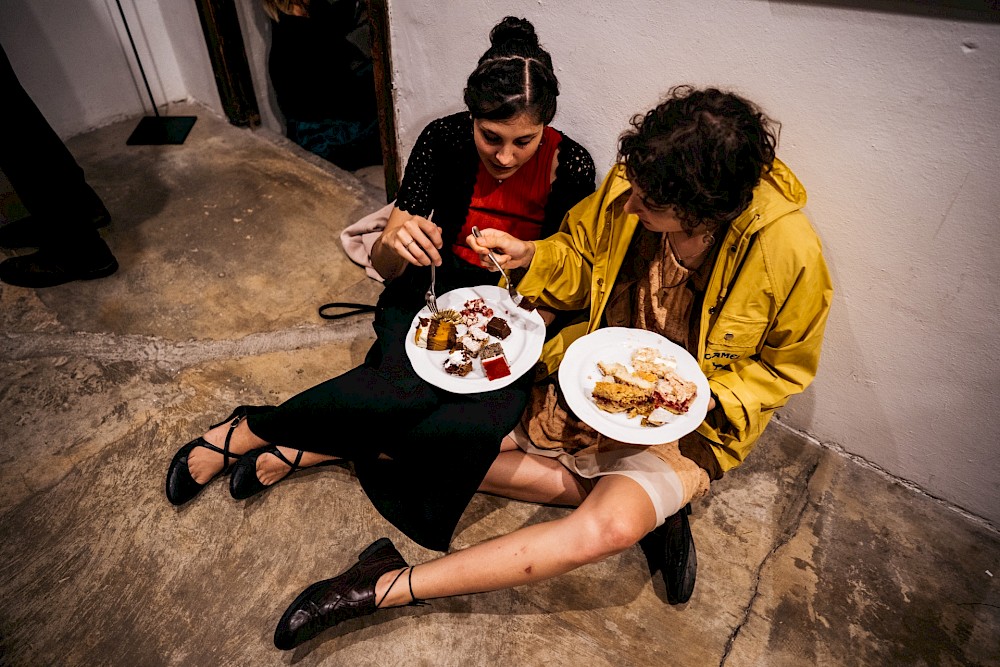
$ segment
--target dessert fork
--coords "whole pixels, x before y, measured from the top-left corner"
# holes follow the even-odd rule
[[[516,289],[509,275],[500,264],[491,251],[489,251],[488,256],[504,278],[509,295],[515,306],[519,306],[523,297]],[[472,232],[475,238],[481,238],[481,234],[477,226],[472,226]]]
[[[438,307],[436,302],[435,285],[435,266],[432,262],[430,266],[431,272],[431,281],[428,289],[425,295],[425,302],[430,312],[435,314],[438,313]]]

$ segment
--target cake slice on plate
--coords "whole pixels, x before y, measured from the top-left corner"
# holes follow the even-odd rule
[[[502,347],[500,343],[496,342],[483,346],[479,353],[484,372],[489,380],[495,380],[510,375],[511,373],[510,367]]]
[[[471,359],[462,349],[456,349],[449,354],[444,363],[444,368],[445,372],[451,375],[462,377],[466,376],[472,370],[473,366]]]

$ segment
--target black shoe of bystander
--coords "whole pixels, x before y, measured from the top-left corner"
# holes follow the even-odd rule
[[[0,263],[0,280],[11,285],[34,288],[49,287],[77,280],[90,280],[106,277],[115,273],[119,267],[118,262],[104,241],[98,237],[84,247],[79,246],[72,250],[61,248],[43,247],[31,254],[9,258]]]

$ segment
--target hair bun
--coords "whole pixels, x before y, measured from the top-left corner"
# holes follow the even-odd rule
[[[507,16],[490,31],[490,41],[492,45],[496,46],[506,42],[517,41],[525,42],[532,47],[537,48],[540,46],[538,38],[533,25],[526,19],[511,16]]]

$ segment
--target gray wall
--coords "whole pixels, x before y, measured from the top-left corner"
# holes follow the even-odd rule
[[[115,0],[1,0],[0,5],[0,40],[21,82],[55,130],[64,138],[132,116],[154,113]],[[194,1],[181,2],[122,0],[122,5],[155,101],[162,111],[167,102],[194,100],[221,114],[221,107]]]

